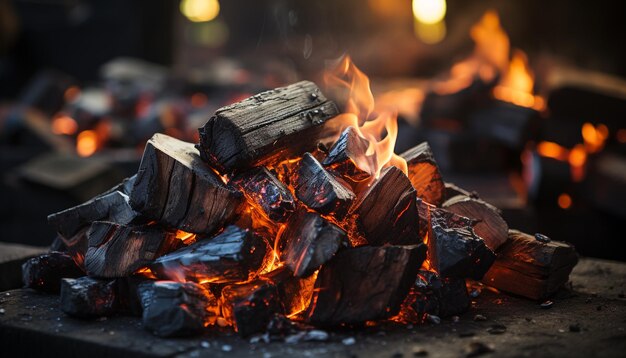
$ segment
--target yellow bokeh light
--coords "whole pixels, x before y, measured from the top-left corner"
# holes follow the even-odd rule
[[[447,8],[446,1],[444,0],[413,0],[412,3],[413,14],[416,20],[422,23],[427,24],[434,24],[439,22],[443,20],[445,16]]]
[[[183,15],[193,22],[205,22],[210,21],[214,19],[218,16],[220,10],[220,6],[218,0],[181,0],[180,6],[180,10]]]
[[[426,44],[432,45],[436,44],[440,42],[445,38],[446,34],[446,26],[443,21],[431,24],[425,24],[415,20],[414,27],[416,36],[423,42]]]

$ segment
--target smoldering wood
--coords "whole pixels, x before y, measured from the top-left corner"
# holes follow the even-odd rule
[[[130,203],[133,209],[150,219],[181,230],[198,234],[210,234],[221,228],[226,223],[234,219],[237,209],[242,201],[242,195],[235,189],[227,185],[202,161],[193,145],[162,134],[155,134],[146,145],[137,176],[130,197]]]
[[[434,315],[443,318],[461,314],[467,311],[470,306],[470,298],[466,286],[465,280],[461,278],[450,278],[442,279],[434,272],[421,269],[418,273],[417,278],[402,306],[399,317],[404,323],[423,323],[428,315]]]
[[[84,258],[86,254],[88,246],[88,242],[87,233],[89,229],[89,225],[80,230],[70,238],[66,238],[59,234],[55,240],[55,245],[59,245],[56,249],[51,247],[51,251],[58,251],[66,253],[72,257],[79,267],[84,268]]]
[[[203,331],[206,325],[214,324],[218,314],[218,301],[209,290],[198,284],[190,282],[183,283],[168,281],[157,281],[139,285],[144,308],[142,318],[143,327],[158,337],[178,337],[198,334]]]
[[[370,175],[367,169],[377,167],[377,160],[375,155],[366,156],[366,154],[369,144],[367,140],[359,136],[356,129],[352,127],[347,127],[331,147],[326,158],[321,162],[324,166],[333,170],[349,182],[354,183],[362,182],[368,179]]]
[[[298,199],[310,208],[322,214],[331,215],[342,219],[347,213],[355,198],[354,194],[347,184],[342,182],[326,171],[318,161],[309,153],[305,153],[299,163],[295,181],[295,193]]]
[[[257,207],[261,208],[263,212],[270,220],[278,222],[284,222],[292,215],[295,210],[296,205],[293,196],[287,187],[281,182],[265,167],[256,167],[232,179],[231,183],[236,187],[243,192],[247,200]]]
[[[85,258],[85,267],[88,275],[95,277],[112,278],[128,276],[150,263],[159,256],[177,249],[183,244],[176,236],[175,232],[168,231],[161,227],[154,225],[134,226],[122,225],[110,222],[99,221],[93,223],[88,233],[89,246]]]
[[[565,242],[553,241],[546,242],[539,240],[534,236],[515,230],[509,230],[508,241],[499,248],[497,260],[486,274],[482,282],[488,285],[504,291],[532,299],[539,300],[545,299],[556,293],[569,279],[569,275],[578,261],[578,255],[573,246]]]
[[[428,258],[435,271],[445,278],[451,277],[481,279],[494,262],[496,257],[493,251],[488,248],[483,240],[473,232],[475,222],[468,218],[463,217],[443,209],[436,208],[430,211],[430,218],[431,224],[428,243]]]
[[[262,279],[258,279],[247,283],[230,285],[225,287],[222,291],[220,300],[223,317],[232,323],[234,328],[241,337],[247,337],[253,334],[265,331],[272,316],[276,313],[284,313],[284,309],[275,286],[271,282]]]
[[[60,298],[60,307],[63,312],[73,317],[86,318],[90,318],[114,315],[117,311],[117,294],[115,281],[111,280],[100,280],[85,276],[77,279],[67,278],[62,279],[61,283]]]
[[[392,166],[384,169],[377,180],[366,190],[360,196],[353,206],[352,212],[357,214],[357,225],[369,244],[373,245],[394,244],[398,245],[405,244],[416,244],[422,241],[419,234],[419,225],[416,193],[409,180],[400,169]]]
[[[264,92],[237,103],[219,109],[199,131],[200,141],[198,148],[203,159],[217,169],[223,172],[243,169],[271,162],[278,162],[293,156],[299,156],[302,152],[315,150],[318,139],[324,137],[324,123],[339,113],[336,105],[325,97],[313,82],[303,81],[288,86]]]
[[[306,314],[308,322],[318,325],[359,324],[367,321],[387,318],[397,314],[402,303],[414,282],[418,270],[426,256],[426,245],[421,244],[406,246],[388,246],[377,247],[365,246],[343,250],[337,253],[334,258],[323,266],[318,274],[312,299]]]
[[[296,277],[288,267],[284,266],[275,269],[268,273],[261,276],[262,279],[267,280],[275,286],[281,302],[284,308],[285,315],[290,315],[300,312],[307,307],[311,299],[315,282],[315,276],[304,278]]]
[[[474,220],[477,222],[474,228],[475,233],[482,238],[490,249],[495,251],[507,240],[508,232],[508,226],[506,222],[502,217],[498,209],[492,205],[484,201],[477,198],[459,195],[449,199],[442,205],[445,209],[457,214]]]
[[[22,265],[22,278],[25,287],[30,288],[49,293],[59,293],[62,278],[76,278],[84,276],[85,272],[78,266],[71,256],[60,252],[51,252],[30,259]]]
[[[407,161],[408,171],[408,177],[416,191],[417,196],[427,202],[437,206],[441,205],[443,201],[445,190],[444,183],[431,149],[426,141],[401,154],[401,157]]]
[[[193,244],[166,255],[159,257],[149,266],[157,276],[163,279],[198,281],[217,283],[228,283],[247,280],[250,274],[257,271],[260,267],[269,246],[265,241],[250,230],[246,230],[232,225],[225,228],[223,232],[213,238],[200,240]]]
[[[347,233],[341,229],[316,213],[305,211],[301,211],[292,216],[292,220],[288,221],[286,228],[281,236],[280,240],[285,246],[282,252],[282,259],[291,270],[295,276],[302,277],[308,277],[323,264],[333,257],[340,248],[348,246]]]

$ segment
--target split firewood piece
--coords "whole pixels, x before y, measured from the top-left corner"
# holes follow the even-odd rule
[[[225,223],[234,218],[237,209],[242,201],[241,194],[233,188],[227,185],[202,161],[193,145],[162,134],[155,134],[146,145],[135,183],[130,198],[131,207],[148,218],[184,231],[200,234],[210,234],[222,227]]]
[[[348,245],[346,232],[328,221],[316,213],[305,211],[300,211],[294,215],[288,223],[280,239],[285,247],[282,251],[283,259],[295,276],[302,277],[308,277],[323,264],[332,258],[339,249]]]
[[[60,294],[60,307],[63,312],[71,316],[82,318],[89,318],[114,315],[117,311],[117,297],[115,280],[100,280],[85,276],[77,279],[67,278],[62,279]]]
[[[360,136],[355,128],[351,127],[347,127],[342,133],[330,149],[327,156],[321,163],[326,167],[331,169],[340,174],[345,179],[353,184],[365,181],[370,177],[369,169],[373,168],[377,168],[377,160],[375,155],[366,155],[369,144],[368,140]]]
[[[276,286],[267,280],[262,279],[258,279],[247,283],[230,285],[223,288],[221,295],[220,304],[222,311],[222,316],[229,322],[231,322],[235,330],[243,337],[247,337],[253,334],[264,332],[272,316],[276,313],[284,313],[284,309],[280,301]]]
[[[76,262],[69,255],[59,252],[50,252],[30,259],[22,265],[22,276],[25,287],[34,289],[45,292],[54,293],[59,293],[62,278],[76,278],[84,276],[85,272],[77,266]]]
[[[323,137],[325,121],[339,114],[336,104],[325,97],[313,82],[303,81],[288,86],[264,92],[234,104],[218,109],[200,131],[200,142],[198,148],[203,159],[222,172],[230,172],[237,169],[243,169],[262,164],[277,162],[299,155],[303,152],[315,149],[319,138]]]
[[[298,313],[306,309],[311,299],[316,277],[313,275],[306,278],[295,277],[293,273],[287,266],[283,266],[273,270],[268,273],[260,277],[272,283],[276,287],[280,301],[284,307],[284,315],[290,315]]]
[[[143,327],[158,337],[174,337],[187,336],[201,333],[206,326],[214,324],[218,316],[218,303],[216,298],[209,290],[198,284],[190,282],[183,283],[168,281],[158,281],[142,284],[139,289],[141,293],[142,303],[144,307],[142,318]]]
[[[426,256],[426,248],[424,244],[407,246],[387,246],[377,247],[365,246],[343,250],[337,253],[334,258],[323,266],[318,274],[311,303],[307,310],[307,318],[310,323],[322,325],[355,324],[391,317],[398,313],[401,304],[415,281],[417,272]]]
[[[281,222],[285,222],[295,210],[295,201],[289,189],[281,182],[265,167],[257,167],[233,178],[230,183],[242,191],[249,202],[261,209],[264,214],[272,221]]]
[[[419,270],[415,284],[410,291],[402,306],[399,316],[400,320],[406,323],[423,323],[427,315],[434,315],[443,318],[461,314],[467,311],[470,306],[470,298],[466,286],[465,279],[459,278],[448,278],[442,279],[435,272],[424,270]]]
[[[490,249],[495,251],[507,240],[508,232],[508,226],[505,220],[502,218],[498,209],[492,205],[480,199],[466,196],[455,196],[445,202],[442,206],[447,210],[462,216],[475,220],[477,223],[474,228],[475,233],[482,238]]]
[[[529,235],[516,230],[509,230],[509,240],[499,248],[497,259],[481,282],[501,290],[529,298],[539,300],[545,299],[557,292],[569,280],[569,275],[578,261],[578,256],[573,246],[564,242],[553,241],[541,234]]]
[[[445,210],[436,208],[430,211],[431,228],[429,232],[428,249],[428,257],[433,269],[444,278],[450,277],[469,278],[480,280],[493,263],[496,257],[492,250],[487,247],[485,242],[473,231],[474,221]]]
[[[401,154],[401,157],[407,161],[408,171],[408,176],[412,184],[416,191],[418,197],[434,205],[439,206],[443,203],[445,189],[443,180],[436,162],[430,147],[426,141]]]
[[[310,208],[326,215],[331,214],[339,218],[343,218],[347,213],[355,197],[354,193],[349,188],[347,184],[334,177],[322,167],[322,165],[309,153],[305,153],[299,163],[295,185],[295,193],[298,199]]]
[[[183,242],[176,238],[176,234],[157,226],[132,226],[122,225],[110,222],[94,222],[88,233],[89,246],[85,258],[85,267],[89,276],[107,278],[113,278],[127,276],[152,262],[156,258],[181,246]]]
[[[224,229],[224,231],[212,239],[200,240],[193,244],[166,255],[159,257],[150,266],[158,277],[171,280],[219,283],[228,283],[247,280],[250,274],[255,272],[260,268],[269,245],[260,237],[250,231],[231,225]]]
[[[355,204],[352,211],[357,214],[357,224],[359,229],[364,235],[368,243],[372,245],[395,244],[395,245],[416,244],[422,242],[419,233],[419,225],[416,193],[409,180],[400,169],[393,167],[384,168],[377,181],[361,194],[359,199]]]

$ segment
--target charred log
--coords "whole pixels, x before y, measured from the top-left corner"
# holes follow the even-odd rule
[[[369,144],[367,140],[361,137],[353,127],[348,127],[342,133],[330,149],[327,156],[322,163],[325,167],[333,169],[336,172],[341,174],[343,178],[352,183],[356,183],[364,181],[370,177],[370,175],[367,169],[377,167],[376,155],[367,156],[366,154]]]
[[[109,316],[115,314],[117,309],[117,297],[115,281],[109,280],[99,280],[88,277],[82,277],[77,279],[65,278],[62,280],[60,294],[60,307],[63,312],[71,316],[82,318],[89,318],[105,316]]]
[[[410,149],[400,156],[407,161],[408,171],[408,176],[412,184],[416,191],[417,196],[427,202],[437,206],[441,205],[443,201],[445,188],[440,172],[430,147],[426,141]]]
[[[153,283],[145,283],[140,286],[141,297],[144,308],[142,321],[145,329],[160,337],[174,337],[194,335],[199,333],[208,325],[214,324],[217,318],[218,308],[217,300],[210,291],[200,285],[190,282],[182,283],[167,281],[158,281]]]
[[[306,211],[301,211],[293,216],[287,225],[281,237],[281,241],[286,246],[282,252],[284,261],[294,274],[299,277],[308,277],[323,264],[332,258],[339,249],[348,245],[347,236],[345,232],[335,225],[329,222],[318,214]]]
[[[312,323],[320,325],[356,324],[390,317],[398,313],[401,304],[405,298],[415,280],[417,272],[426,256],[426,246],[421,245],[403,246],[361,247],[342,250],[330,261],[323,266],[317,277],[314,293],[307,311],[307,319]]]
[[[322,137],[325,122],[338,114],[338,109],[332,101],[327,100],[315,84],[306,80],[288,86],[264,92],[237,103],[219,109],[200,130],[200,142],[198,146],[202,159],[223,172],[229,172],[236,169],[243,169],[270,162],[278,162],[306,151],[315,149],[318,139]]]
[[[180,280],[184,279],[189,281],[219,283],[227,283],[247,280],[250,274],[256,271],[260,268],[267,249],[267,243],[261,238],[252,232],[235,226],[228,226],[222,233],[211,239],[199,241],[189,246],[180,249],[167,255],[162,256],[155,260],[150,266],[157,276],[164,279]]]
[[[85,259],[85,265],[88,275],[96,277],[111,278],[121,277],[130,275],[142,267],[147,265],[158,257],[179,247],[182,243],[175,234],[157,226],[129,226],[108,222],[94,222],[88,233],[89,245]]]
[[[477,198],[462,196],[456,196],[446,201],[443,205],[444,208],[454,213],[474,220],[477,222],[474,228],[475,233],[482,238],[490,249],[494,251],[507,240],[508,225],[501,216],[498,209],[491,205]]]
[[[553,241],[541,234],[533,236],[514,230],[509,230],[509,237],[507,242],[499,248],[497,259],[481,282],[507,292],[533,299],[540,300],[547,298],[555,293],[568,281],[570,273],[578,261],[578,256],[573,246],[563,242]]]
[[[428,251],[428,258],[435,271],[445,278],[451,277],[481,279],[493,263],[496,257],[492,250],[487,247],[484,241],[474,233],[473,228],[474,222],[470,219],[455,214],[442,209],[435,209],[430,211],[431,228],[429,232]]]
[[[299,163],[295,187],[296,197],[310,208],[327,215],[331,214],[339,218],[343,218],[348,211],[355,197],[354,192],[342,183],[323,168],[319,162],[309,153],[305,153]]]
[[[284,309],[279,299],[279,296],[275,286],[266,280],[259,279],[248,283],[231,285],[227,286],[222,290],[221,300],[222,316],[232,323],[235,330],[243,337],[247,337],[253,334],[265,331],[272,316],[276,313],[283,313]]]
[[[378,180],[371,185],[360,197],[352,211],[358,215],[357,222],[358,228],[364,235],[368,243],[372,245],[394,244],[398,245],[407,244],[416,244],[422,241],[419,235],[419,225],[416,193],[409,180],[399,168],[389,167],[383,170]]]
[[[257,167],[234,178],[231,183],[244,193],[247,200],[257,207],[263,210],[262,211],[270,220],[278,222],[285,222],[295,210],[295,201],[289,189],[282,183],[265,167]]]
[[[236,210],[241,202],[241,194],[231,187],[224,184],[218,176],[202,161],[193,145],[162,134],[155,134],[146,145],[138,173],[130,197],[130,203],[133,209],[150,219],[184,231],[200,234],[210,234],[222,227],[225,223],[234,218]]]
[[[84,271],[78,267],[72,257],[64,253],[56,252],[51,252],[31,259],[25,262],[22,266],[22,276],[25,287],[34,289],[45,292],[54,293],[59,293],[62,278],[76,278],[84,276]]]

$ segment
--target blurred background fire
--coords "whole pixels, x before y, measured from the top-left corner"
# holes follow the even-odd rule
[[[216,109],[260,91],[308,78],[322,85],[324,70],[348,53],[370,79],[377,109],[398,112],[398,137],[394,148],[397,154],[424,140],[429,142],[446,180],[479,192],[483,198],[499,207],[511,227],[530,232],[541,231],[556,239],[573,242],[582,255],[626,260],[626,253],[620,249],[626,207],[626,49],[623,45],[625,6],[619,2],[599,1],[581,6],[568,1],[367,0],[317,1],[269,0],[251,1],[237,0],[0,0],[0,229],[3,241],[45,246],[51,241],[55,231],[45,220],[47,214],[82,202],[136,171],[145,141],[158,131],[195,143],[198,129]]]

